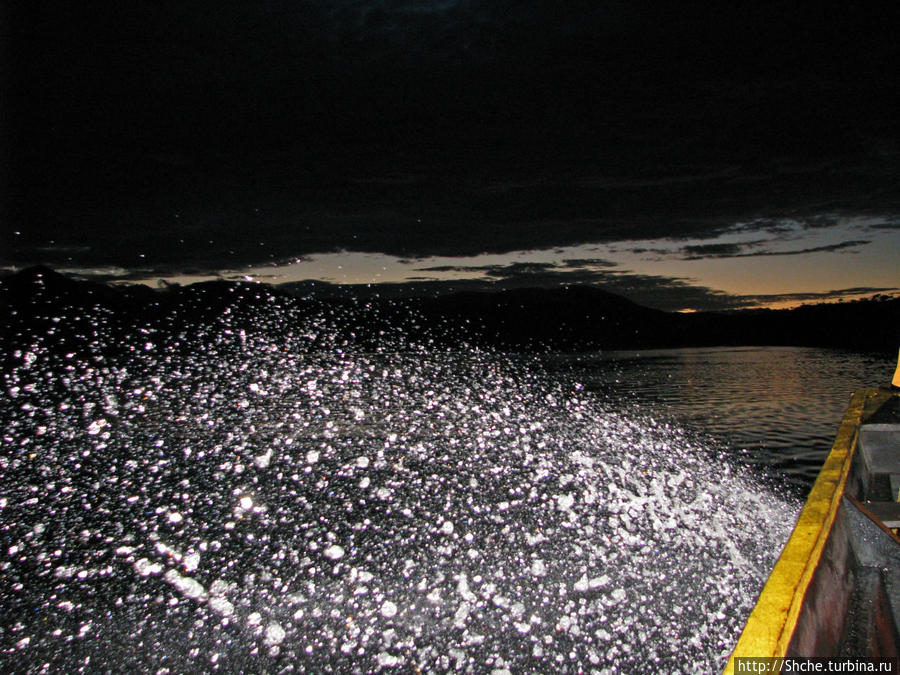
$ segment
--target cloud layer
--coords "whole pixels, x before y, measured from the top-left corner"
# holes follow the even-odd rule
[[[851,240],[833,244],[798,249],[782,250],[751,250],[765,243],[763,240],[740,243],[724,243],[689,245],[682,248],[684,255],[683,260],[698,260],[708,258],[735,258],[773,256],[792,256],[816,253],[827,253],[851,249],[869,244],[870,240]]]
[[[595,244],[676,241],[684,262],[855,252],[894,227],[900,208],[900,138],[895,120],[900,101],[900,46],[890,26],[900,24],[900,4],[884,0],[848,13],[816,2],[703,4],[613,0],[559,2],[495,0],[274,0],[264,3],[101,1],[88,6],[60,0],[10,2],[9,78],[2,80],[1,113],[9,120],[0,211],[0,268],[42,263],[119,278],[222,273],[334,251],[378,252],[408,259],[475,256]],[[630,272],[609,260],[572,260],[546,265],[522,263],[467,270],[498,285],[595,283],[655,306],[724,306],[733,301],[685,273]],[[800,228],[808,234],[827,229],[845,216],[873,218],[869,230],[836,243],[777,239]],[[747,236],[744,243],[722,243],[721,236],[739,232]]]

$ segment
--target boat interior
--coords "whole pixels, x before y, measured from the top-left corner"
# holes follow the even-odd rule
[[[805,596],[797,625],[786,652],[786,656],[873,656],[896,657],[900,651],[900,540],[897,533],[900,521],[900,397],[892,396],[860,425],[846,487],[836,511],[831,533]]]

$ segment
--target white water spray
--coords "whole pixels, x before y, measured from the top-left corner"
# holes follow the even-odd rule
[[[212,331],[192,337],[162,333],[140,337],[130,360],[109,360],[100,353],[59,355],[36,343],[4,377],[0,515],[4,544],[0,601],[5,619],[0,660],[14,670],[120,669],[170,673],[215,670],[230,672],[644,672],[713,671],[721,666],[794,520],[795,507],[749,481],[697,440],[674,425],[594,397],[563,377],[549,377],[531,361],[484,352],[302,350],[300,338],[280,338],[274,329],[240,330],[225,320]]]

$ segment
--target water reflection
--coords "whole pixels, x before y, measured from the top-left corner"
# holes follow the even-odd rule
[[[878,355],[811,348],[777,347],[748,347],[608,352],[603,354],[551,357],[551,368],[569,370],[583,380],[588,388],[619,400],[630,400],[637,406],[663,415],[720,440],[723,448],[740,455],[743,460],[790,483],[799,494],[809,490],[830,448],[851,393],[861,387],[885,384],[892,366],[889,358]]]

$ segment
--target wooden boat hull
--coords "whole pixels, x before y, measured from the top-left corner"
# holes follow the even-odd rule
[[[896,656],[900,647],[897,622],[900,617],[900,540],[887,525],[900,526],[900,506],[897,502],[897,489],[900,485],[900,423],[873,424],[877,411],[896,404],[897,396],[880,389],[865,389],[854,393],[830,452],[802,510],[794,530],[770,576],[728,662],[725,673],[733,673],[737,657],[785,657]]]

